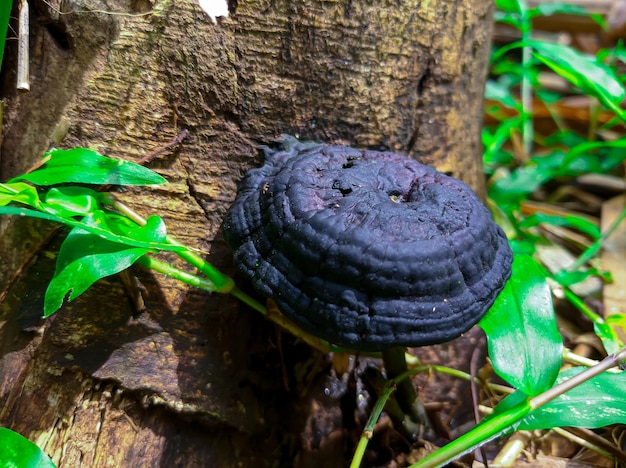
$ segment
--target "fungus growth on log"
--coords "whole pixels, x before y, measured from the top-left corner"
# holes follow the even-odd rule
[[[466,184],[407,157],[389,152],[361,151],[349,147],[300,142],[289,136],[278,150],[265,149],[265,165],[248,172],[224,221],[224,237],[233,250],[235,262],[259,292],[274,299],[283,314],[309,332],[339,346],[364,351],[379,351],[398,346],[420,346],[440,343],[456,338],[473,326],[486,312],[510,275],[512,254],[504,233],[492,220],[488,211]]]

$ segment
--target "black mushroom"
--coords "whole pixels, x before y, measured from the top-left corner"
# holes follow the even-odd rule
[[[488,211],[466,184],[407,157],[389,152],[361,151],[348,147],[300,142],[288,136],[279,150],[265,149],[265,165],[249,171],[224,222],[225,239],[234,252],[235,263],[259,292],[274,299],[283,314],[309,332],[334,344],[354,350],[379,351],[398,346],[420,346],[440,343],[456,338],[473,326],[486,312],[510,275],[512,254],[503,231],[493,222]]]

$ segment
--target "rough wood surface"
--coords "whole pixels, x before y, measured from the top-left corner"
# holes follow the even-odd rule
[[[123,197],[142,214],[161,214],[176,238],[203,251],[213,264],[231,274],[235,270],[218,230],[244,171],[261,163],[255,146],[283,134],[372,148],[387,148],[412,155],[466,180],[482,194],[482,176],[479,163],[482,89],[491,33],[491,0],[454,1],[450,0],[363,3],[346,0],[294,2],[285,0],[236,2],[236,11],[214,24],[192,1],[32,1],[31,62],[31,93],[18,95],[12,89],[13,54],[6,55],[3,89],[5,100],[0,180],[5,180],[31,166],[69,123],[69,131],[58,147],[85,146],[134,161],[187,128],[191,136],[182,146],[149,163],[171,183],[151,191],[127,191]],[[305,362],[318,363],[320,358],[292,347],[285,355],[272,327],[230,298],[199,294],[169,280],[137,272],[146,291],[146,312],[134,314],[117,279],[102,283],[44,324],[37,321],[46,280],[52,272],[51,253],[39,252],[45,236],[40,224],[2,221],[0,271],[1,294],[0,422],[39,442],[60,466],[224,466],[290,463],[301,442],[293,409],[296,400],[290,375]],[[33,254],[33,264],[22,265]]]

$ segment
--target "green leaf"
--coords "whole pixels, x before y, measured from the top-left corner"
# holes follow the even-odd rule
[[[596,141],[590,142],[586,141],[571,147],[562,163],[563,169],[563,173],[567,171],[575,175],[590,172],[606,172],[626,160],[626,137],[622,137],[612,141]]]
[[[84,216],[100,208],[99,193],[85,187],[75,186],[52,188],[45,193],[43,207],[46,212],[63,217]]]
[[[511,239],[510,242],[511,248],[514,254],[525,255],[533,255],[536,249],[535,243],[527,239]]]
[[[601,232],[599,227],[591,221],[577,216],[567,215],[563,216],[557,215],[551,215],[543,213],[536,213],[529,216],[519,223],[519,227],[522,229],[526,229],[544,223],[556,226],[568,227],[576,229],[581,232],[589,236],[594,240],[601,238]]]
[[[111,227],[107,222],[107,218],[111,218],[114,215],[108,215],[100,209],[89,214],[96,222],[88,222],[84,220],[79,221],[33,210],[23,208],[7,206],[0,206],[0,215],[5,214],[24,216],[32,217],[60,223],[73,227],[80,227],[91,233],[99,236],[107,240],[131,246],[157,250],[180,251],[189,250],[186,246],[175,245],[165,242],[154,242],[137,239],[119,233],[115,231],[121,232],[118,225],[120,223],[114,223]]]
[[[566,3],[554,2],[556,3],[541,3],[528,11],[530,20],[531,19],[538,16],[551,16],[557,14],[562,14],[576,16],[583,16],[591,19],[597,23],[601,28],[606,29],[606,23],[602,15],[590,13],[584,8],[580,6]]]
[[[581,6],[557,2],[555,3],[542,3],[529,10],[529,15],[532,19],[537,16],[551,16],[557,14],[564,14],[582,16],[590,16],[586,9]]]
[[[536,190],[546,182],[552,179],[554,173],[549,169],[544,167],[531,164],[517,169],[507,177],[496,180],[490,187],[488,193],[489,197],[498,205],[505,205],[518,203]]]
[[[516,118],[503,122],[497,127],[492,135],[488,128],[484,127],[482,133],[482,138],[484,147],[483,162],[488,169],[505,165],[513,161],[513,155],[503,150],[502,148],[506,141],[510,139],[512,134],[517,129],[521,119]]]
[[[626,48],[621,40],[613,47],[609,49],[600,49],[596,54],[599,60],[604,62],[609,63],[613,62],[617,60],[621,61],[622,63],[626,63]]]
[[[144,242],[148,245],[153,244],[157,244],[165,242],[167,235],[165,222],[159,216],[153,215],[147,218],[145,226],[139,226],[131,220],[123,216],[115,214],[108,214],[105,221],[112,232],[118,235]],[[89,218],[88,225],[95,221],[95,225],[103,222],[96,215],[93,219]]]
[[[551,147],[556,147],[561,146],[567,148],[572,148],[579,144],[589,141],[584,137],[572,131],[566,130],[560,130],[549,136],[545,138],[545,144]]]
[[[622,372],[618,373],[604,372],[577,386],[543,406],[533,411],[521,421],[518,430],[527,430],[546,429],[554,427],[581,427],[593,429],[614,424],[626,424],[626,374]],[[557,379],[557,383],[561,383],[587,369],[578,367],[568,369],[562,372]]]
[[[54,464],[46,454],[35,444],[17,433],[6,428],[0,428],[0,466],[7,468],[55,468]]]
[[[562,340],[557,328],[551,297],[551,293],[546,281],[546,274],[531,257],[524,255],[515,255],[511,277],[487,314],[478,324],[487,333],[489,353],[495,372],[507,382],[527,395],[534,396],[550,388],[556,377],[561,364]]]
[[[500,23],[507,24],[517,29],[522,29],[523,24],[521,20],[520,15],[516,13],[505,12],[501,11],[496,11],[494,14],[494,21]]]
[[[35,187],[25,183],[17,182],[15,183],[8,183],[4,184],[0,183],[0,206],[5,206],[11,203],[20,203],[34,207],[40,206],[39,196]]]
[[[44,305],[44,315],[48,317],[60,308],[65,298],[69,294],[68,301],[72,301],[84,292],[95,282],[100,279],[120,272],[131,266],[136,260],[150,251],[150,249],[133,247],[103,239],[80,227],[75,227],[62,244],[57,261],[56,271],[46,291]],[[147,242],[161,242],[165,240],[166,233],[164,223],[160,218],[153,216],[147,220],[147,225],[142,227],[136,226],[122,225],[112,226],[117,230],[124,230],[134,238],[143,240]],[[110,226],[117,223],[109,222]]]
[[[510,88],[503,85],[500,81],[488,80],[485,85],[485,90],[484,94],[486,99],[490,99],[495,100],[499,102],[503,105],[510,108],[519,110],[521,106],[516,100],[513,95]]]
[[[540,41],[526,41],[524,45],[533,47],[535,57],[565,79],[569,80],[572,84],[578,87],[586,93],[596,97],[606,106],[615,110],[626,96],[626,92],[611,68],[600,62],[596,58],[583,54],[575,49],[564,45]]]
[[[604,274],[595,268],[588,268],[590,269],[573,271],[563,270],[558,271],[552,276],[556,281],[563,286],[568,287],[579,282],[583,281],[592,276],[597,276],[604,277]]]
[[[19,176],[10,181],[25,180],[41,186],[69,183],[80,183],[102,185],[112,184],[117,185],[140,185],[161,184],[167,182],[163,177],[151,170],[134,163],[103,156],[94,151],[82,148],[76,148],[68,150],[55,149],[47,153],[43,158],[50,157],[42,167],[30,173]]]
[[[594,330],[597,336],[600,338],[605,349],[608,354],[613,354],[625,346],[620,336],[624,336],[626,331],[626,314],[613,314],[606,317],[604,322],[594,321]]]
[[[525,1],[515,0],[496,0],[496,8],[504,11],[516,13],[520,13],[526,10]]]

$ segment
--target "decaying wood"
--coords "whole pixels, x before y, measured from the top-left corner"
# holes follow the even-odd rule
[[[492,0],[378,2],[255,0],[231,3],[231,15],[214,24],[193,1],[31,1],[31,92],[15,94],[12,53],[5,56],[5,104],[0,179],[5,180],[31,166],[69,123],[68,133],[58,147],[86,146],[112,156],[138,161],[187,128],[190,137],[181,145],[147,163],[170,181],[168,186],[124,193],[124,197],[140,214],[161,214],[175,238],[206,253],[212,264],[233,275],[231,257],[219,234],[221,220],[245,171],[261,162],[256,147],[287,132],[304,138],[407,153],[462,178],[483,193],[479,160],[482,92],[491,32]],[[46,280],[53,272],[48,253],[36,255],[29,267],[22,263],[39,249],[41,224],[2,220],[0,227],[0,285],[8,287],[0,311],[2,342],[0,402],[3,406],[0,422],[40,442],[61,466],[232,466],[237,461],[264,467],[281,454],[288,459],[300,444],[294,422],[282,420],[296,397],[285,390],[283,377],[295,360],[278,349],[275,333],[262,319],[229,298],[201,294],[166,279],[138,273],[146,292],[146,312],[134,315],[117,280],[103,282],[45,323],[37,321]]]

